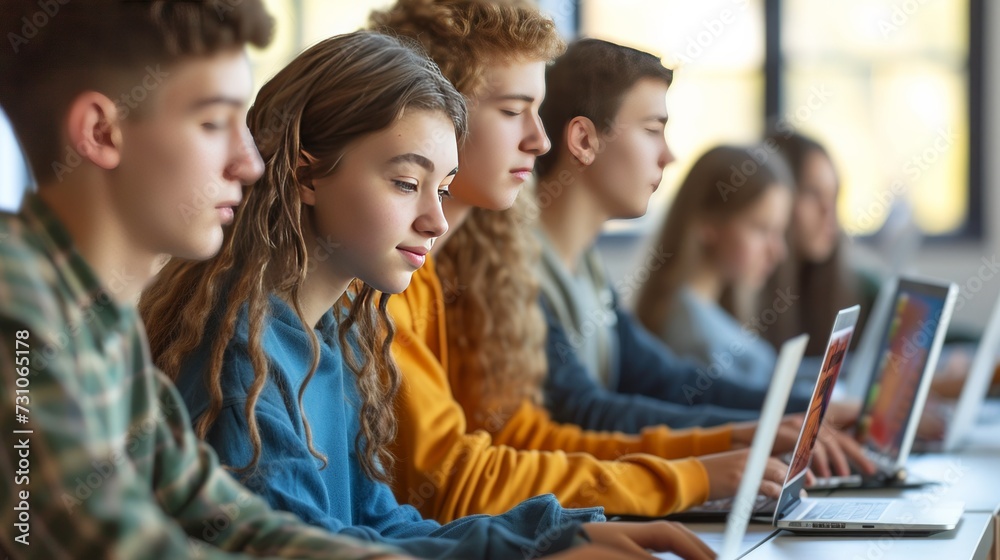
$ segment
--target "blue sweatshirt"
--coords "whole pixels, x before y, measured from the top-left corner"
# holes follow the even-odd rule
[[[546,347],[549,370],[545,382],[546,405],[556,421],[579,424],[584,429],[621,431],[634,434],[648,426],[666,424],[673,427],[714,425],[726,422],[756,419],[767,390],[749,390],[742,385],[720,377],[718,373],[694,361],[679,358],[643,327],[614,301],[616,339],[619,349],[618,375],[614,386],[606,388],[598,384],[579,361],[561,323],[543,295],[541,301],[548,325]],[[790,397],[786,412],[800,412],[806,410],[812,389],[804,384],[798,386]]]
[[[469,516],[444,525],[422,518],[414,507],[399,504],[387,485],[370,480],[361,469],[354,443],[359,430],[359,398],[354,375],[346,369],[337,338],[336,324],[332,311],[325,315],[316,330],[321,352],[319,366],[303,395],[302,406],[308,415],[314,447],[329,460],[325,469],[320,469],[321,463],[308,450],[297,394],[312,359],[309,339],[294,311],[279,298],[271,297],[271,313],[262,332],[262,346],[270,361],[269,378],[255,408],[263,447],[257,469],[244,481],[249,488],[262,495],[273,507],[294,513],[310,524],[360,539],[389,543],[419,557],[502,558],[539,556],[565,550],[580,541],[580,523],[605,519],[600,509],[564,510],[552,495],[531,498],[501,516]],[[223,360],[223,409],[207,438],[225,465],[243,467],[253,455],[243,409],[253,376],[249,353],[245,307]],[[177,384],[195,421],[208,407],[208,395],[202,380],[211,343],[205,343],[187,359]]]

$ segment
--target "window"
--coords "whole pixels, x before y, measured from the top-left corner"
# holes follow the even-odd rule
[[[668,94],[668,140],[679,160],[666,171],[661,190],[654,195],[647,217],[629,225],[613,224],[610,230],[654,227],[661,221],[669,201],[694,159],[714,144],[756,142],[768,122],[777,120],[819,140],[829,149],[841,175],[842,189],[837,214],[848,233],[864,236],[879,231],[891,211],[904,212],[926,235],[978,237],[982,234],[980,155],[972,148],[981,144],[979,127],[981,75],[982,0],[848,0],[828,3],[821,0],[713,0],[694,3],[680,0],[579,0],[581,34],[640,48],[663,57],[665,63],[675,69],[675,82]]]

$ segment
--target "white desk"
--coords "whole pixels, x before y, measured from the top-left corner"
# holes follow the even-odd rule
[[[1000,513],[1000,455],[982,454],[973,453],[945,455],[931,454],[910,457],[907,467],[912,476],[941,483],[918,488],[910,489],[887,489],[841,490],[834,491],[828,495],[839,497],[859,497],[900,498],[915,499],[931,503],[945,499],[964,501],[966,513]]]
[[[884,536],[863,538],[838,536],[799,536],[783,531],[766,540],[744,558],[748,560],[768,559],[773,560],[789,559],[830,560],[890,560],[894,559],[909,560],[931,559],[935,560],[986,559],[993,542],[992,515],[984,513],[966,513],[956,530],[941,533],[928,537],[902,537]]]

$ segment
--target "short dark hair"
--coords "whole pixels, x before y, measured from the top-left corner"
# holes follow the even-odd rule
[[[69,106],[80,93],[91,90],[100,92],[115,100],[126,94],[149,73],[189,56],[206,56],[250,43],[263,47],[270,42],[274,22],[259,0],[199,0],[177,1],[151,0],[91,0],[84,2],[61,0],[4,0],[0,15],[0,32],[8,41],[0,46],[0,104],[7,114],[27,156],[37,181],[44,182],[54,178],[53,164],[61,158],[60,128]]]
[[[588,38],[575,41],[546,71],[546,96],[540,108],[540,116],[546,131],[552,142],[552,149],[535,161],[538,174],[545,174],[556,162],[563,148],[565,125],[577,116],[588,117],[601,133],[611,125],[620,108],[626,93],[641,79],[650,78],[663,81],[668,87],[672,82],[673,72],[662,64],[659,58],[647,52],[601,40]]]

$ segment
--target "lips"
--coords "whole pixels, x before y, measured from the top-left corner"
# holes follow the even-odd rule
[[[424,247],[397,247],[397,249],[406,261],[413,267],[418,268],[422,266],[426,259],[426,254],[428,253],[428,249]]]

